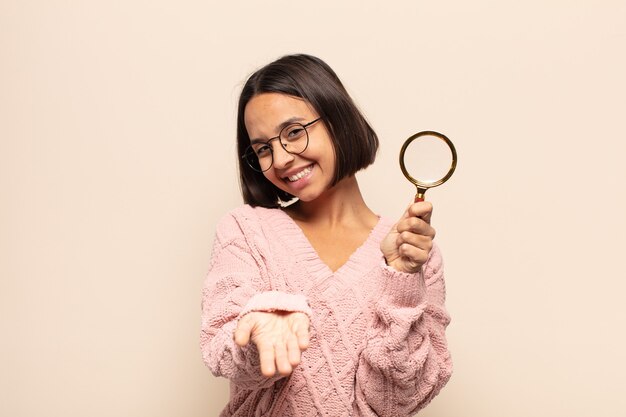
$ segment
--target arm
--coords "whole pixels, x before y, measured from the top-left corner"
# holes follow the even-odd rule
[[[447,382],[451,375],[452,365],[445,337],[445,329],[450,320],[444,307],[445,293],[442,258],[438,248],[434,245],[427,262],[422,268],[423,272],[411,273],[398,272],[387,266],[381,266],[385,283],[376,306],[374,323],[368,334],[368,342],[360,357],[356,380],[356,402],[363,415],[410,416],[428,404]]]
[[[283,376],[278,375],[270,377],[263,376],[260,369],[259,353],[255,344],[248,344],[242,347],[235,343],[233,335],[240,319],[252,312],[263,311],[276,311],[299,312],[310,314],[310,310],[303,296],[272,291],[271,279],[267,274],[264,258],[250,232],[243,233],[243,225],[233,216],[227,216],[217,227],[211,263],[202,291],[202,309],[201,348],[204,361],[214,375],[226,377],[240,386],[251,389],[257,389],[269,386]]]

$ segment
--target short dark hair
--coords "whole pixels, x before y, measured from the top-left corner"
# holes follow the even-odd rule
[[[357,107],[334,71],[322,60],[313,56],[302,54],[285,56],[259,69],[250,76],[244,86],[239,98],[237,124],[237,147],[241,188],[244,202],[253,206],[277,207],[280,201],[289,201],[293,196],[277,188],[261,173],[252,169],[241,157],[251,143],[245,124],[244,113],[249,101],[258,94],[267,93],[279,93],[304,99],[314,108],[329,130],[336,156],[335,170],[332,185],[366,167],[374,162],[379,143],[378,137]]]

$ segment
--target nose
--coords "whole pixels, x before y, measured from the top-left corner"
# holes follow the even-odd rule
[[[271,145],[273,145],[273,150],[272,148],[273,153],[272,158],[273,156],[273,166],[277,169],[281,169],[289,165],[294,159],[294,155],[286,151],[278,141],[277,141]]]

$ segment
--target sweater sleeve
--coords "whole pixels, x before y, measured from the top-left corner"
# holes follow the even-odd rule
[[[367,344],[360,356],[356,379],[356,405],[363,415],[410,416],[425,406],[435,397],[451,376],[452,364],[445,336],[445,329],[451,320],[444,307],[445,293],[442,258],[438,248],[434,246],[428,261],[417,274],[401,273],[386,265],[380,265],[383,282],[380,296],[376,302],[374,323],[369,331]]]
[[[310,316],[310,309],[304,296],[276,291],[272,291],[272,285],[265,266],[265,258],[259,250],[252,233],[246,230],[246,223],[230,214],[220,222],[217,228],[209,270],[203,286],[201,307],[202,312],[200,344],[204,362],[214,375],[226,377],[243,388],[252,389],[266,388],[282,377],[278,375],[270,378],[261,375],[258,351],[252,342],[242,348],[234,343],[233,336],[239,318],[252,311],[285,311],[304,312]]]

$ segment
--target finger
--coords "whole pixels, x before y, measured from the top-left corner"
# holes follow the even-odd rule
[[[432,237],[405,231],[398,235],[396,242],[397,246],[399,247],[404,244],[408,244],[428,252],[432,249],[433,243]]]
[[[302,325],[296,326],[294,330],[300,350],[302,351],[306,350],[309,346],[310,339],[309,338],[309,325],[307,319],[306,325]]]
[[[409,204],[403,213],[400,219],[401,220],[405,219],[410,217],[409,210],[411,206],[414,203],[410,203],[412,204]]]
[[[428,223],[420,218],[415,217],[411,217],[402,221],[398,223],[397,228],[398,233],[409,232],[416,234],[430,237],[431,239],[435,237],[436,232],[434,228]]]
[[[418,202],[410,205],[408,209],[408,213],[409,217],[417,217],[422,219],[428,223],[430,223],[431,215],[432,215],[433,207],[431,203],[426,201],[421,201],[423,202]]]
[[[274,346],[270,343],[263,341],[257,341],[257,347],[259,354],[260,364],[261,368],[261,372],[264,376],[268,377],[272,377],[276,374],[275,359],[275,355]]]
[[[429,252],[423,249],[404,243],[399,248],[399,252],[402,257],[409,260],[417,265],[423,265],[427,261]]]
[[[301,351],[299,345],[298,340],[296,335],[291,335],[288,340],[287,344],[287,348],[288,360],[292,367],[296,366],[300,363],[301,359]]]
[[[274,345],[274,351],[275,357],[276,367],[279,373],[284,376],[289,375],[292,371],[292,367],[289,361],[286,342],[279,342]]]
[[[309,333],[310,321],[308,316],[303,313],[294,313],[292,316],[293,319],[291,329],[295,335],[297,339],[300,350],[302,351],[307,349],[309,345]]]
[[[233,336],[236,344],[242,347],[249,343],[251,333],[253,326],[252,320],[251,320],[249,315],[246,315],[238,321],[238,323]]]

